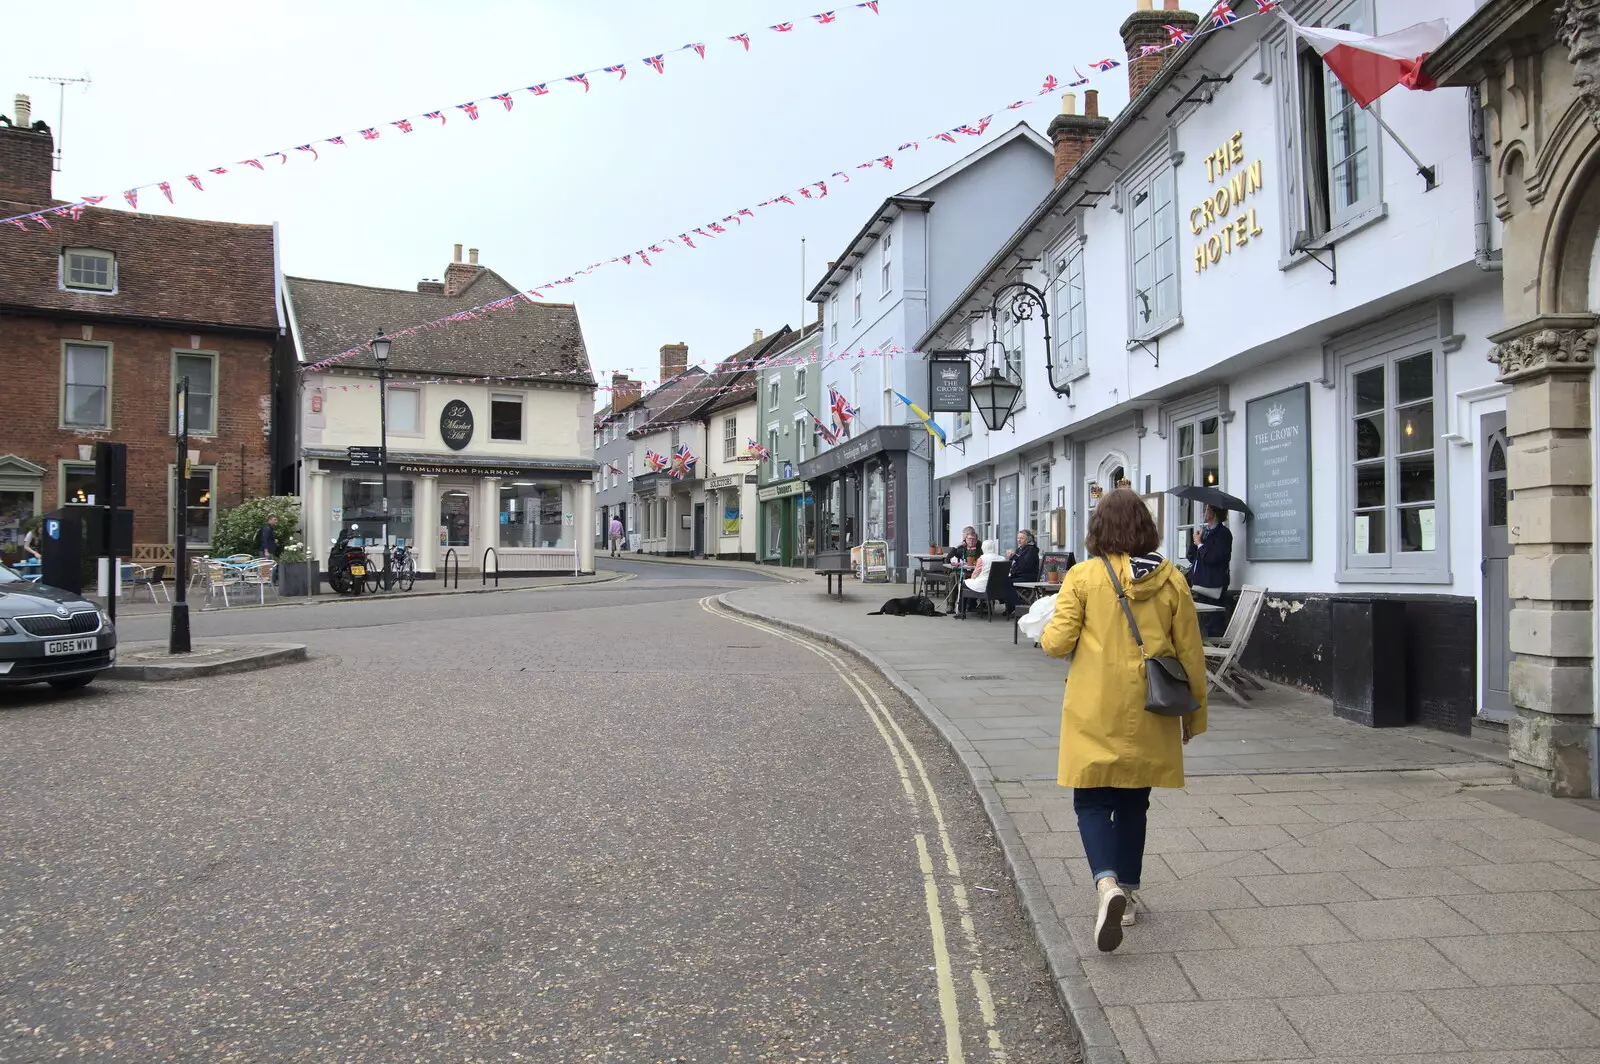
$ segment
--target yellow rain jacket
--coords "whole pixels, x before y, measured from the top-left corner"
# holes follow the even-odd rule
[[[1153,714],[1144,708],[1147,690],[1144,661],[1102,560],[1093,556],[1070,570],[1058,595],[1056,609],[1040,640],[1043,650],[1054,657],[1073,655],[1063,702],[1058,782],[1066,787],[1184,787],[1183,754],[1180,718]],[[1188,717],[1193,735],[1206,731],[1207,687],[1198,618],[1186,580],[1167,559],[1136,580],[1129,555],[1108,555],[1126,592],[1149,657],[1173,656],[1181,660],[1199,709]]]

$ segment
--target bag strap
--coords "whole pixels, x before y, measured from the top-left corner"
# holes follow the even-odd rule
[[[1125,592],[1116,573],[1108,558],[1103,555],[1101,557],[1118,597],[1132,634],[1141,651],[1141,655],[1146,655],[1144,642],[1133,615]]]

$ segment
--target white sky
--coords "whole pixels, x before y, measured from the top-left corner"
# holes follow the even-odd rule
[[[1058,94],[1011,113],[1003,105],[1036,92],[1046,73],[1068,81],[1076,63],[1102,92],[1102,113],[1114,113],[1127,98],[1126,68],[1095,76],[1086,63],[1123,54],[1117,29],[1134,0],[882,0],[880,16],[835,0],[836,23],[817,26],[808,15],[830,8],[820,0],[550,0],[536,3],[114,3],[86,0],[55,28],[14,39],[2,99],[27,91],[38,117],[56,126],[57,89],[28,75],[93,76],[87,91],[68,88],[59,199],[102,193],[121,207],[121,189],[162,178],[174,182],[175,208],[152,189],[141,194],[140,209],[281,225],[283,264],[291,274],[394,287],[442,275],[454,242],[481,249],[481,262],[526,289],[823,178],[830,183],[826,201],[757,211],[757,220],[692,252],[669,246],[652,267],[611,265],[560,289],[555,298],[577,302],[592,363],[603,384],[616,369],[655,379],[660,344],[687,341],[692,361],[721,359],[749,342],[753,329],[797,324],[816,307],[802,303],[800,240],[807,237],[807,287],[882,198],[947,165],[982,142],[970,136],[953,146],[928,140],[931,134],[996,113],[985,141],[1024,117],[1042,133],[1059,106]],[[616,61],[628,65],[627,79],[593,74],[590,94],[562,81],[536,99],[524,87]],[[453,104],[517,89],[512,114],[493,103],[472,123]],[[447,128],[428,122],[406,137],[385,123],[435,109],[448,111]],[[321,146],[323,137],[378,123],[385,131],[378,141]],[[898,154],[893,173],[853,167],[915,138],[922,150]],[[294,158],[263,173],[229,164],[282,148]],[[183,176],[218,164],[235,171],[194,193]],[[672,50],[692,40],[707,43],[707,59]],[[664,50],[667,73],[658,76],[641,58]],[[309,140],[322,154],[315,164],[291,148]],[[725,37],[752,30],[749,55]],[[785,19],[798,22],[788,35],[764,29]],[[848,188],[827,175],[848,169]],[[415,322],[373,322],[392,331]]]

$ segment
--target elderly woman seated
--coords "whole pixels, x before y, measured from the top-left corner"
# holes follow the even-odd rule
[[[991,539],[983,541],[981,549],[982,553],[977,560],[972,575],[962,582],[962,586],[974,595],[981,596],[986,594],[994,563],[1008,561],[1006,557],[1000,554],[997,541]],[[1013,606],[1008,604],[1006,616],[1010,616]]]

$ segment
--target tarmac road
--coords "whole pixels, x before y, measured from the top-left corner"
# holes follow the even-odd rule
[[[1018,1064],[1075,1059],[1066,1027],[975,796],[957,765],[910,708],[850,662],[719,614],[706,596],[759,574],[673,569],[621,583],[547,591],[206,614],[220,635],[307,633],[310,663],[240,676],[162,684],[101,683],[83,692],[0,692],[0,1061],[131,1061],[1008,1061]]]

